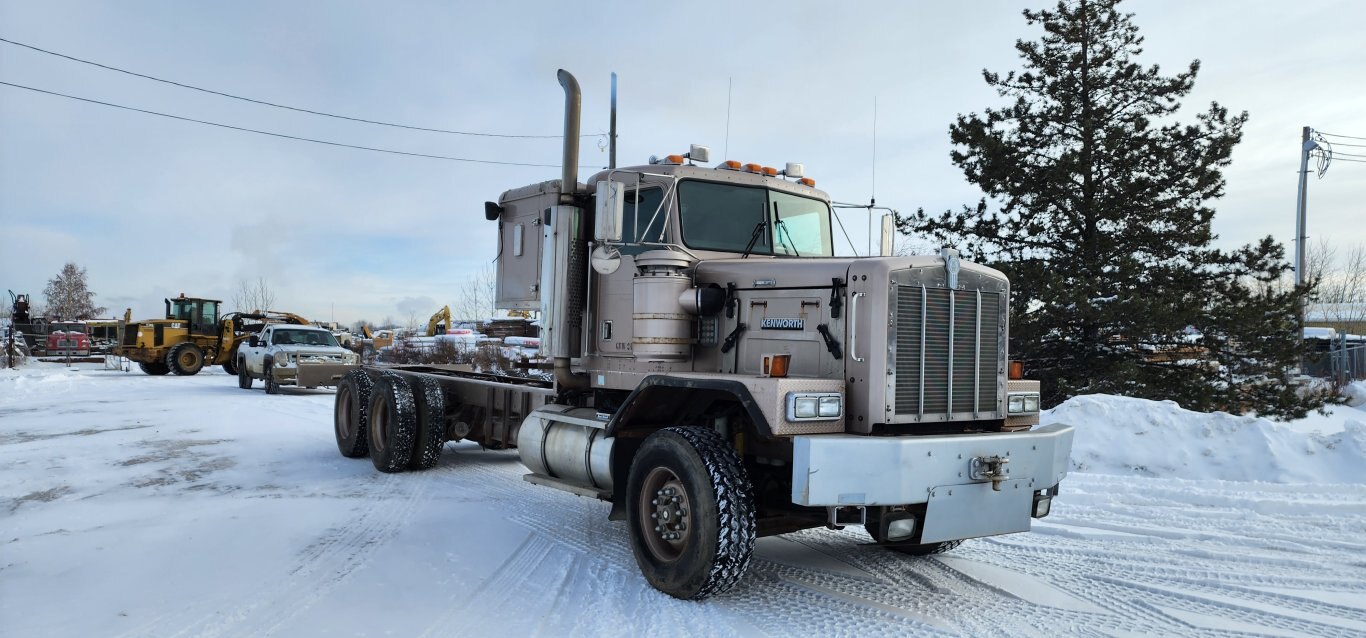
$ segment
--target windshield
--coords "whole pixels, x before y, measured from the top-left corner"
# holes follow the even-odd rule
[[[170,300],[170,309],[168,318],[207,324],[216,323],[218,301],[191,299],[181,299]]]
[[[318,330],[278,329],[273,332],[271,340],[272,345],[305,345],[328,346],[339,346],[335,336],[329,332]]]
[[[829,206],[823,201],[759,187],[686,180],[678,185],[681,226],[684,242],[688,247],[742,253],[748,248],[751,254],[769,254],[793,256],[833,256]]]

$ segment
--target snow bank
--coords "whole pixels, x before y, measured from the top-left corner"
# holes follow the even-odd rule
[[[1366,381],[1356,381],[1345,387],[1342,392],[1346,399],[1346,406],[1355,407],[1366,409]]]
[[[1326,434],[1251,416],[1236,416],[1220,412],[1209,414],[1186,410],[1170,400],[1161,402],[1105,395],[1078,396],[1043,414],[1042,423],[1061,422],[1077,428],[1072,457],[1072,471],[1105,474],[1123,474],[1196,480],[1260,481],[1286,483],[1366,483],[1366,413],[1350,409],[1341,432]]]

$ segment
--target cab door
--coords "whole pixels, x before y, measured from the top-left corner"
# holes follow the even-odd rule
[[[195,302],[188,319],[190,335],[218,336],[218,301],[200,300]]]

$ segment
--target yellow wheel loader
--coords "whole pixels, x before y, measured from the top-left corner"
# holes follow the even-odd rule
[[[304,318],[294,314],[272,311],[245,313],[232,313],[219,317],[220,300],[186,297],[183,293],[178,297],[166,300],[166,318],[133,322],[125,320],[120,327],[119,345],[112,352],[136,363],[148,375],[164,375],[172,372],[178,375],[195,375],[207,365],[222,365],[229,374],[236,374],[233,356],[240,343],[269,323],[308,324]]]

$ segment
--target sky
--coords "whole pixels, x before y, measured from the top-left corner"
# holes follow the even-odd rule
[[[1039,37],[1019,13],[1041,2],[877,3],[359,2],[108,3],[0,1],[0,38],[177,82],[302,108],[431,128],[523,135],[558,135],[563,126],[563,93],[554,76],[559,67],[574,72],[583,89],[583,132],[608,130],[610,72],[618,77],[619,166],[707,144],[715,161],[731,159],[780,167],[796,161],[838,202],[876,202],[902,211],[955,209],[982,196],[949,161],[948,127],[956,115],[1003,105],[980,72],[1019,69],[1015,40]],[[459,304],[463,282],[494,260],[496,225],[484,220],[481,206],[508,189],[559,177],[560,140],[475,137],[382,127],[272,108],[163,84],[0,43],[0,81],[186,117],[296,136],[417,153],[548,165],[527,167],[434,160],[320,145],[189,123],[0,86],[0,287],[41,298],[42,288],[70,260],[87,269],[97,304],[144,319],[162,315],[162,298],[180,293],[230,300],[244,282],[264,278],[284,309],[318,320],[422,321],[443,304]],[[1197,58],[1203,65],[1179,119],[1189,122],[1212,101],[1250,114],[1213,221],[1219,247],[1231,249],[1272,235],[1293,255],[1301,128],[1366,138],[1366,3],[1133,0],[1123,3],[1146,39],[1142,61],[1175,73]],[[1366,243],[1366,163],[1336,162],[1308,184],[1308,235],[1345,248]],[[867,246],[868,215],[858,210],[843,213],[858,252]],[[606,166],[605,137],[585,138],[579,163]]]

